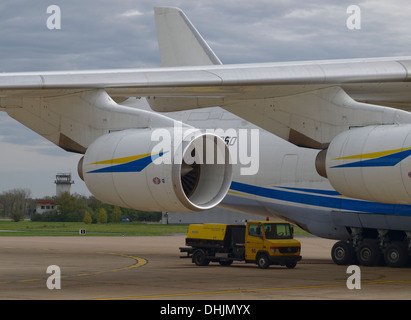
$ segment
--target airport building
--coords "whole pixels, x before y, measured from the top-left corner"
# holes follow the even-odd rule
[[[36,213],[42,214],[56,209],[56,208],[55,204],[53,200],[36,200]]]
[[[56,195],[57,197],[64,193],[71,193],[71,185],[75,183],[74,182],[71,178],[71,173],[58,173],[56,176],[55,185],[56,183]]]
[[[71,178],[71,173],[58,173],[56,176],[55,182],[56,186],[56,195],[57,197],[66,192],[70,194],[71,190],[71,186],[74,182]],[[41,214],[51,211],[56,210],[57,206],[55,205],[54,200],[50,200],[38,199],[40,200],[36,200],[36,208],[35,212]]]

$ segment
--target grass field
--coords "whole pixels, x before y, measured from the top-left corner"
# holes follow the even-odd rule
[[[85,224],[81,222],[44,222],[22,221],[18,222],[6,221],[0,221],[0,236],[80,236],[79,230],[83,229],[87,230],[85,236],[152,236],[159,235],[182,234],[186,234],[188,226],[186,225],[168,225],[158,224],[136,223],[119,223],[97,224]]]
[[[175,234],[187,234],[188,225],[170,225],[146,223],[118,223],[96,224],[85,224],[81,222],[41,222],[25,221],[15,222],[2,220],[0,223],[0,236],[159,236]],[[309,234],[295,226],[295,235],[307,235]],[[80,235],[79,230],[85,228],[86,235]]]

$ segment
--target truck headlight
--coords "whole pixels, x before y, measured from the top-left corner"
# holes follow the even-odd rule
[[[270,247],[270,251],[273,253],[279,253],[279,248],[277,247]]]

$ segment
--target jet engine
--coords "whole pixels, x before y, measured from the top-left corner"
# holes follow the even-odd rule
[[[333,187],[344,196],[370,201],[395,204],[411,204],[411,156],[411,125],[383,125],[355,128],[340,134],[332,140],[328,148],[322,151],[317,155],[316,164],[317,172],[328,179]]]
[[[186,212],[207,210],[213,208],[221,202],[230,188],[232,177],[232,166],[228,147],[221,138],[214,134],[204,133],[197,129],[183,128],[180,133],[175,128],[161,129],[148,129],[132,129],[114,132],[102,136],[90,145],[78,166],[79,175],[85,182],[91,193],[103,202],[124,207],[148,211]]]

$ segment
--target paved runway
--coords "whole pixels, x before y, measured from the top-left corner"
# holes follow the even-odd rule
[[[347,278],[351,275],[346,273],[347,267],[334,265],[330,257],[330,249],[335,242],[314,237],[301,237],[303,259],[294,270],[274,265],[263,271],[253,264],[235,263],[229,267],[223,267],[218,264],[211,264],[206,267],[197,267],[188,259],[180,259],[179,247],[184,245],[184,236],[148,237],[0,237],[0,299],[76,299],[147,300],[151,299],[178,300],[268,300],[301,299],[411,299],[411,268],[395,269],[384,267],[361,267],[361,290],[349,290],[346,285]],[[57,265],[61,272],[61,289],[47,289],[47,278],[56,275],[45,273],[49,265]]]

